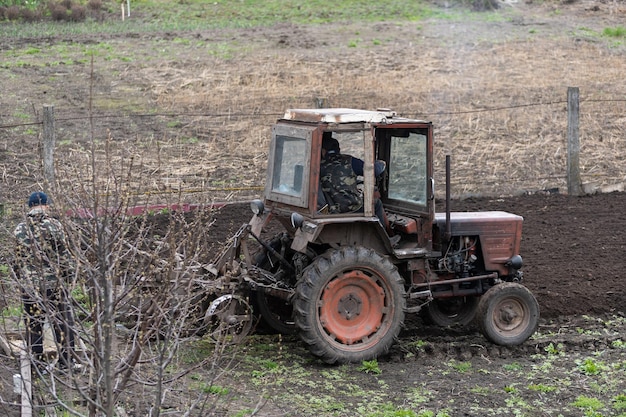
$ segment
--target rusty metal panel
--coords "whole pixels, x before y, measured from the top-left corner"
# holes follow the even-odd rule
[[[455,212],[450,214],[452,236],[479,236],[482,249],[484,263],[487,270],[499,270],[502,274],[506,272],[505,263],[514,255],[519,254],[521,242],[521,236],[523,217],[511,213],[500,211],[489,211],[485,212]],[[443,228],[445,224],[445,214],[437,213],[436,220],[438,227]]]

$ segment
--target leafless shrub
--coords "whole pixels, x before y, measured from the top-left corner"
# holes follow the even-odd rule
[[[63,0],[58,3],[67,9],[71,9],[73,5],[73,1],[71,0]]]
[[[20,10],[18,6],[9,6],[5,11],[5,15],[6,19],[12,21],[17,20],[20,16]]]
[[[72,5],[71,10],[70,8],[69,19],[70,21],[77,22],[84,21],[86,17],[86,10],[85,6],[79,5]]]
[[[179,412],[192,416],[206,415],[207,406],[211,403],[207,393],[194,393],[179,403],[169,387],[192,370],[205,367],[208,381],[214,381],[225,368],[235,363],[217,334],[203,344],[211,349],[192,363],[180,363],[178,354],[189,346],[191,336],[197,340],[204,330],[204,315],[212,296],[212,285],[207,286],[204,266],[215,256],[208,242],[213,215],[210,209],[202,209],[189,213],[166,211],[133,216],[127,215],[129,208],[139,203],[140,196],[126,192],[133,179],[134,164],[107,154],[84,153],[78,154],[74,164],[62,168],[59,176],[65,178],[91,178],[91,181],[71,180],[72,185],[57,193],[49,192],[57,215],[65,227],[72,251],[78,267],[75,275],[62,282],[63,292],[73,295],[72,315],[76,319],[73,328],[78,336],[76,356],[87,369],[68,372],[54,366],[55,360],[30,358],[35,369],[44,371],[34,375],[39,382],[34,387],[33,402],[40,407],[42,399],[73,415],[105,416],[124,415],[124,409],[132,407],[138,415],[159,416],[164,402],[175,404]],[[13,306],[20,303],[19,294],[27,289],[24,282],[14,277],[10,285],[13,290],[3,288],[3,295],[12,294],[16,297],[4,303]],[[63,320],[51,315],[46,317],[53,326]],[[169,204],[179,203],[180,196],[172,196]],[[223,358],[227,363],[213,368]],[[52,342],[51,353],[59,348]],[[69,397],[79,400],[70,402],[64,400]]]
[[[28,8],[23,8],[21,11],[21,16],[23,21],[28,22],[33,22],[41,20],[41,12],[38,10],[32,10]]]
[[[103,5],[102,0],[89,0],[87,6],[90,10],[95,11],[101,10]]]
[[[55,21],[62,21],[67,20],[68,16],[68,9],[65,7],[59,4],[50,4],[49,7],[51,18]]]

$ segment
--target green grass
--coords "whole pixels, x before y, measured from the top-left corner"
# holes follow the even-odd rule
[[[626,349],[626,342],[625,342],[620,339],[621,340],[616,340],[611,343],[611,347],[615,348],[616,349]]]
[[[441,417],[458,415],[461,408],[476,415],[493,416],[575,415],[580,416],[626,416],[626,394],[622,388],[622,378],[626,363],[620,356],[621,350],[609,348],[603,351],[575,352],[555,342],[556,354],[547,349],[538,354],[512,361],[504,359],[488,358],[500,362],[489,367],[492,377],[486,378],[480,369],[485,366],[484,358],[477,356],[465,361],[450,358],[444,359],[426,356],[426,361],[406,361],[406,371],[399,370],[392,362],[370,361],[331,367],[321,365],[299,342],[270,335],[251,335],[238,349],[241,362],[231,377],[209,385],[201,375],[190,375],[196,387],[214,398],[244,395],[240,390],[241,380],[252,386],[257,394],[271,399],[275,404],[288,407],[297,415],[332,417],[358,415],[374,417],[417,416]],[[417,340],[406,343],[421,348],[424,342]],[[617,319],[603,322],[610,329]],[[549,371],[558,370],[558,378]],[[461,398],[473,398],[470,404]],[[617,367],[613,358],[619,358]],[[390,373],[387,368],[396,368]]]
[[[30,8],[34,8],[38,7],[43,6],[46,4],[47,0],[0,0],[0,6],[15,6],[13,5],[20,6]]]
[[[512,362],[514,363],[503,365],[503,368],[508,371],[520,371],[522,370],[522,366],[518,363],[516,362]]]
[[[472,366],[471,362],[457,362],[453,360],[452,360],[448,362],[448,366],[452,367],[455,370],[460,373],[465,373],[471,370]]]
[[[372,2],[368,0],[346,0],[342,1],[316,0],[310,0],[305,2],[298,0],[263,0],[221,1],[211,2],[207,8],[207,2],[202,0],[188,0],[183,7],[169,8],[168,14],[164,16],[162,4],[168,0],[152,0],[138,3],[136,9],[148,13],[153,20],[160,20],[183,19],[197,24],[203,21],[216,27],[236,27],[265,26],[284,21],[310,24],[343,21],[361,20],[370,21],[399,20],[418,20],[435,15],[433,9],[420,2],[405,0],[401,0],[390,2]]]
[[[208,2],[204,0],[188,0],[183,4],[166,0],[145,0],[131,2],[131,16],[123,21],[115,18],[115,14],[104,23],[90,20],[68,24],[61,24],[50,21],[16,24],[0,24],[0,36],[7,38],[43,37],[55,35],[106,34],[142,33],[169,31],[184,31],[232,28],[265,27],[285,22],[300,24],[322,24],[332,22],[378,22],[382,21],[405,22],[413,22],[431,18],[455,20],[479,16],[482,20],[490,18],[497,19],[496,14],[460,12],[454,9],[444,10],[432,7],[425,2],[410,0],[395,0],[391,2],[373,2],[369,0],[345,0],[341,1],[321,0],[253,0]]]
[[[551,342],[549,345],[544,348],[544,349],[548,354],[553,355],[557,355],[562,354],[563,346],[560,344],[555,345]]]
[[[609,37],[619,38],[623,38],[626,37],[626,27],[617,26],[619,27],[611,28],[605,28],[603,31],[603,35]]]
[[[544,393],[548,393],[553,392],[558,390],[555,386],[540,384],[529,384],[527,388],[532,391],[540,392]]]
[[[382,373],[382,371],[380,368],[377,360],[372,360],[368,361],[363,361],[359,370],[368,373],[376,374],[377,375]]]
[[[607,367],[603,362],[595,360],[592,358],[585,358],[587,359],[576,361],[579,370],[583,373],[587,375],[598,375],[602,373]]]
[[[88,57],[99,57],[108,61],[116,60],[126,62],[133,60],[133,57],[126,56],[116,50],[114,46],[106,42],[100,42],[95,44],[85,45],[81,43],[61,42],[44,49],[29,47],[19,48],[15,48],[0,52],[1,62],[0,67],[9,69],[32,66],[33,67],[52,67],[61,65],[84,64],[88,62]],[[1,34],[3,25],[0,25],[0,32]],[[27,25],[17,25],[20,26],[29,26]]]
[[[216,385],[208,385],[204,384],[206,385],[201,385],[200,389],[204,392],[207,393],[223,396],[229,393],[229,389]]]
[[[582,395],[577,397],[573,404],[575,406],[582,409],[587,410],[592,410],[594,411],[603,408],[603,403],[599,400],[595,398],[591,397],[583,396]]]
[[[613,407],[615,410],[622,411],[626,411],[626,393],[622,394],[620,394],[616,396],[613,400]]]
[[[22,305],[20,304],[21,305],[6,306],[1,312],[1,317],[17,317],[21,316],[22,312]]]

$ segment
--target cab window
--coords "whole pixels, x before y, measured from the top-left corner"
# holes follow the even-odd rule
[[[428,191],[427,162],[427,135],[417,132],[410,132],[409,136],[392,136],[390,143],[390,156],[389,169],[388,198],[394,200],[423,206],[427,206]]]
[[[304,158],[306,154],[306,142],[304,139],[282,136],[276,136],[276,143],[275,163],[272,181],[272,191],[295,196],[299,196],[303,189],[303,171],[305,163]]]
[[[266,187],[266,195],[268,199],[306,208],[308,200],[308,188],[310,165],[310,153],[311,133],[310,129],[302,129],[286,126],[279,126],[274,129],[269,164],[270,168],[268,181]]]

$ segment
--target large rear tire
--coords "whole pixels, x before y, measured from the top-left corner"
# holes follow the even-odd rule
[[[261,289],[254,291],[255,305],[262,320],[265,324],[273,330],[281,334],[290,335],[295,334],[297,330],[293,318],[293,307],[287,300],[267,294]]]
[[[499,345],[508,346],[520,345],[537,331],[539,316],[539,305],[532,293],[525,287],[519,283],[505,282],[497,285],[488,290],[481,298],[478,306],[477,319],[481,331],[487,339]]]
[[[295,321],[303,341],[308,345],[311,352],[327,363],[343,363],[370,360],[388,352],[403,324],[406,304],[404,283],[395,266],[387,259],[372,250],[361,247],[347,247],[337,250],[332,250],[317,259],[304,270],[296,288],[296,296],[294,301]]]

